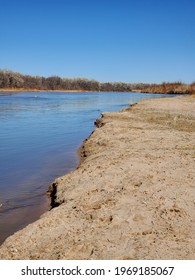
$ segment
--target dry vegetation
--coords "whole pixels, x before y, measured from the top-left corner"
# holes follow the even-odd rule
[[[148,93],[150,92],[155,93],[175,94],[194,94],[195,92],[195,83],[189,84],[185,84],[180,82],[176,82],[174,83],[170,83],[154,84],[139,91]]]
[[[62,91],[92,91],[111,92],[115,91],[124,92],[139,91],[137,92],[154,93],[177,94],[188,94],[195,93],[195,83],[189,84],[185,84],[180,82],[170,83],[155,84],[143,83],[135,83],[113,82],[107,82],[103,83],[93,79],[79,78],[63,78],[56,76],[45,77],[37,76],[25,75],[20,73],[7,70],[0,70],[0,91],[6,90],[37,91],[51,90]]]
[[[24,75],[20,73],[4,70],[0,70],[0,90],[6,89],[7,90],[11,89],[22,90],[60,90],[64,91],[68,90],[91,91],[121,91],[126,92],[132,91],[132,85],[128,83],[117,82],[113,83],[108,82],[106,83],[101,83],[95,80],[82,78],[61,78],[57,76],[53,76],[45,78],[45,77],[36,76]]]

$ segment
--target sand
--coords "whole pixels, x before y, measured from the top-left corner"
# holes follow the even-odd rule
[[[103,117],[98,123],[98,127],[86,141],[81,149],[82,160],[78,169],[56,180],[57,187],[56,202],[61,205],[46,213],[37,221],[11,236],[0,246],[0,259],[157,259],[195,259],[195,96],[190,96],[144,100],[125,110],[115,113],[103,113]]]

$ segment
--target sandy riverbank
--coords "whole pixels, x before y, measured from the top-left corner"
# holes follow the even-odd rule
[[[179,97],[144,100],[124,111],[116,113],[104,113],[102,121],[103,125],[94,132],[85,143],[81,151],[83,158],[82,162],[78,169],[63,177],[56,180],[58,192],[56,201],[63,204],[46,213],[37,221],[7,239],[0,248],[0,259],[195,259],[195,253],[195,115],[195,96],[189,96]]]

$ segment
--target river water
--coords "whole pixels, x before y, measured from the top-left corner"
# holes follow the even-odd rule
[[[158,95],[135,93],[102,93],[98,92],[90,93],[76,93],[44,92],[36,93],[32,92],[22,93],[13,93],[0,93],[0,244],[11,234],[39,218],[41,214],[49,209],[49,200],[46,194],[48,187],[54,179],[65,174],[74,169],[78,166],[79,162],[77,151],[85,138],[91,133],[94,128],[94,120],[101,116],[101,112],[110,111],[117,111],[144,98],[158,97]]]

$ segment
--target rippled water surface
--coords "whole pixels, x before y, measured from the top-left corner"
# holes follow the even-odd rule
[[[79,163],[77,151],[82,142],[91,132],[94,128],[94,120],[101,116],[101,112],[106,111],[116,111],[143,98],[148,98],[152,96],[148,94],[130,93],[52,93],[48,92],[36,93],[31,93],[0,93],[0,243],[9,235],[31,222],[35,220],[45,211],[49,208],[49,203],[46,192],[50,183],[56,178],[74,169]]]

